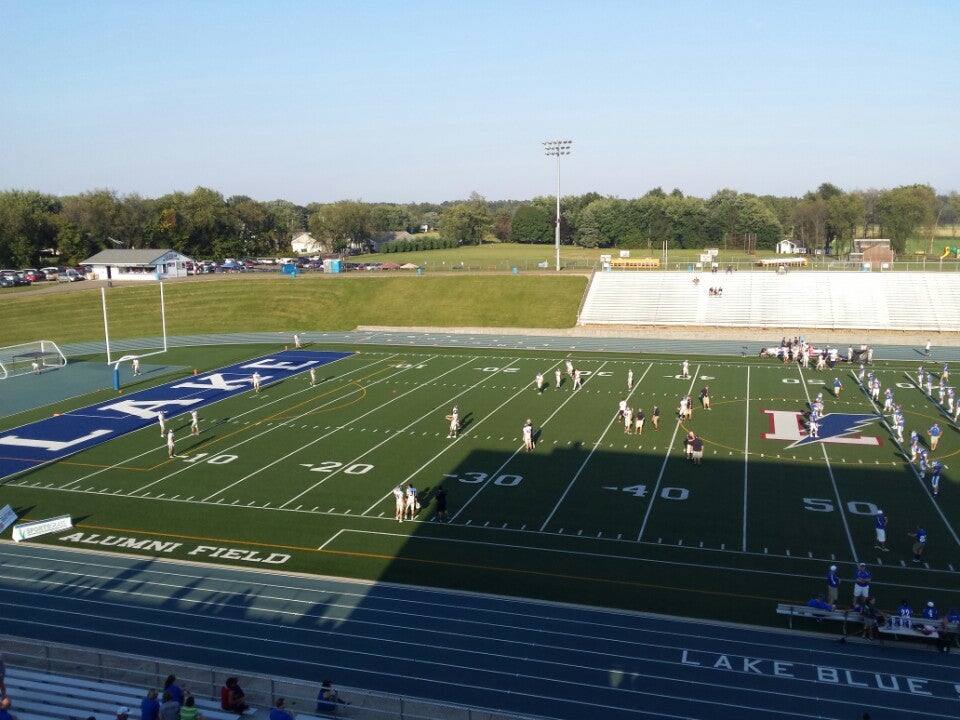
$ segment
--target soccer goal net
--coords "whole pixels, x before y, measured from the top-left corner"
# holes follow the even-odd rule
[[[39,373],[46,369],[61,367],[67,365],[67,360],[57,345],[53,341],[41,340],[22,344],[4,347],[0,347],[0,379],[32,373]]]

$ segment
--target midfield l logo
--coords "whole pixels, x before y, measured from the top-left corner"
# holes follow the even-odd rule
[[[822,416],[819,423],[819,437],[811,439],[805,426],[803,413],[795,411],[764,410],[770,421],[770,432],[763,433],[761,437],[766,440],[787,441],[792,442],[784,449],[790,449],[795,447],[813,443],[824,443],[873,446],[879,446],[883,443],[879,437],[854,434],[866,426],[880,419],[878,415],[832,413]]]

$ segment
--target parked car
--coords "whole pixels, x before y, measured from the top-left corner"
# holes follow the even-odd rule
[[[85,280],[85,277],[72,268],[66,268],[61,272],[59,272],[57,278],[58,282],[73,282]]]
[[[14,280],[11,276],[4,275],[0,275],[0,288],[12,287],[16,286]]]
[[[31,268],[27,268],[22,271],[25,277],[32,283],[44,281],[46,280],[46,275],[40,270]]]
[[[12,282],[13,286],[27,286],[31,284],[30,282],[21,271],[13,270],[1,270],[0,275],[10,278]]]
[[[47,280],[57,280],[59,273],[59,268],[50,266],[42,268],[41,270],[45,275]]]

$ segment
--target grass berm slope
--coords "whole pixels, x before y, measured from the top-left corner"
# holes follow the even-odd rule
[[[273,275],[238,275],[207,281],[198,277],[164,284],[168,335],[269,331],[343,331],[367,324],[403,326],[461,327],[466,326],[572,328],[589,279],[585,275],[403,276],[373,276],[357,273],[341,276],[306,275],[295,279]],[[0,325],[4,330],[4,346],[47,338],[59,343],[99,340],[104,335],[100,283],[90,283],[81,291],[45,293],[21,293],[0,299]],[[158,292],[156,283],[107,288],[111,339],[150,337],[160,333]]]

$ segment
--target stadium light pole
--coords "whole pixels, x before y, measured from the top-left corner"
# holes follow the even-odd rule
[[[556,156],[557,160],[557,181],[556,204],[555,238],[556,252],[556,270],[560,272],[560,160],[561,156],[570,154],[572,144],[572,140],[556,140],[543,142],[546,156]]]

